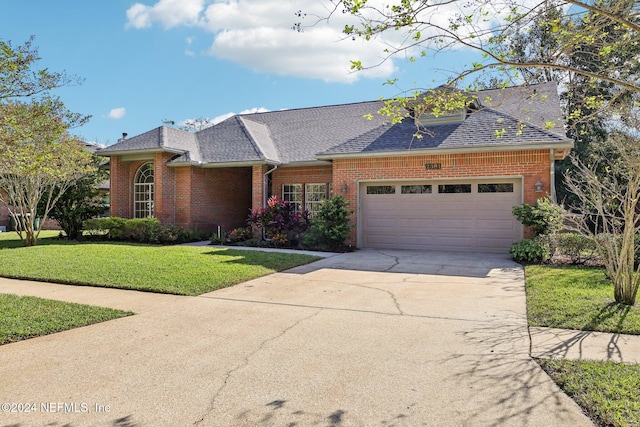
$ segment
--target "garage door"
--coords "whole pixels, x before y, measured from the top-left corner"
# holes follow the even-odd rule
[[[504,252],[516,241],[522,239],[522,226],[512,215],[512,206],[522,204],[521,180],[477,180],[444,182],[440,181],[426,182],[399,182],[361,183],[360,188],[360,246],[370,248],[386,248],[471,251]]]

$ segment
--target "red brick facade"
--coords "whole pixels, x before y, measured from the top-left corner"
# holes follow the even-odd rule
[[[133,189],[136,172],[145,163],[152,162],[154,166],[154,216],[165,224],[171,224],[187,229],[195,229],[207,233],[214,231],[219,226],[226,230],[245,225],[251,207],[252,187],[252,179],[251,168],[195,168],[190,166],[176,167],[169,167],[165,164],[173,155],[169,153],[156,153],[152,160],[123,161],[121,157],[115,155],[111,159],[111,215],[127,218],[133,218],[134,194]]]
[[[164,223],[211,232],[219,226],[226,230],[245,225],[249,210],[261,207],[265,196],[264,177],[268,171],[271,176],[271,193],[282,197],[282,184],[304,184],[319,183],[332,184],[334,194],[345,195],[353,210],[358,209],[358,185],[360,181],[389,180],[416,180],[485,177],[523,177],[523,201],[530,204],[550,190],[552,161],[550,150],[521,150],[517,151],[361,158],[337,159],[331,164],[321,166],[293,167],[282,166],[275,169],[271,166],[263,165],[233,168],[167,167],[166,162],[172,155],[168,153],[156,153],[153,160],[155,176],[155,215]],[[133,214],[133,181],[137,170],[146,161],[126,161],[114,156],[111,160],[111,215],[131,218]],[[534,191],[537,180],[543,182],[544,194]],[[441,169],[425,169],[426,163],[437,163],[441,165]],[[350,237],[350,244],[357,245],[357,234],[355,230]],[[353,222],[357,222],[357,214],[353,214]]]
[[[456,178],[491,177],[523,177],[523,198],[525,203],[533,203],[540,197],[547,194],[536,193],[534,185],[538,180],[542,181],[544,190],[549,192],[551,176],[551,159],[549,150],[530,150],[532,151],[490,152],[455,154],[385,157],[333,160],[333,186],[335,194],[341,194],[346,197],[352,210],[356,210],[358,199],[358,182],[376,180],[416,180]],[[425,169],[426,163],[439,163],[442,169]],[[356,231],[352,231],[349,242],[357,246]],[[357,215],[353,214],[353,222],[357,223]]]

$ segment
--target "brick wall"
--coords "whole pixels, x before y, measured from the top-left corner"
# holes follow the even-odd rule
[[[510,152],[495,152],[393,157],[385,157],[358,159],[336,159],[333,164],[333,186],[335,194],[342,194],[349,201],[351,209],[355,210],[357,206],[359,181],[378,180],[389,180],[432,179],[501,176],[523,176],[524,203],[534,203],[538,198],[547,195],[535,192],[534,185],[538,180],[542,181],[544,190],[548,193],[550,182],[550,150],[525,150]],[[441,169],[425,169],[425,163],[441,163]],[[356,230],[350,234],[349,243],[357,246]],[[354,213],[353,217],[354,225],[358,220]]]
[[[192,228],[197,226],[198,230],[209,233],[216,230],[219,225],[227,232],[236,227],[244,227],[252,205],[252,168],[190,168],[190,175],[188,179],[190,184],[189,205],[190,224],[185,224],[184,228]],[[183,204],[187,201],[182,195],[185,187],[179,187],[178,196]],[[187,179],[183,179],[182,184],[186,183]]]
[[[304,199],[304,184],[321,183],[328,184],[332,182],[332,165],[304,167],[282,167],[273,172],[272,188],[273,194],[279,196],[277,197],[282,198],[282,188],[283,184],[303,184],[303,201]]]
[[[269,169],[268,165],[262,165],[258,166],[252,166],[252,192],[251,209],[253,210],[261,208],[263,206],[264,192],[264,187],[263,183],[264,175]]]
[[[219,224],[226,230],[246,225],[252,201],[252,168],[219,168],[169,167],[165,164],[173,155],[169,153],[156,153],[154,157],[154,215],[164,224],[172,224],[187,229],[197,228],[204,233],[208,233],[216,229]],[[133,218],[133,183],[137,170],[147,161],[123,161],[118,157],[111,157],[111,215],[127,218]]]
[[[122,161],[120,157],[112,157],[110,161],[110,170],[111,188],[110,193],[111,197],[110,204],[110,215],[126,218],[133,218],[133,181],[138,168],[147,161]]]

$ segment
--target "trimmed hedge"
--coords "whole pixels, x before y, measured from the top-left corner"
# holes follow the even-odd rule
[[[185,230],[172,225],[168,226],[163,226],[157,218],[146,218],[126,219],[118,217],[103,218],[91,219],[84,222],[84,227],[86,235],[93,238],[100,238],[108,240],[129,241],[144,243],[183,243],[193,241],[200,240],[200,236],[197,230]]]

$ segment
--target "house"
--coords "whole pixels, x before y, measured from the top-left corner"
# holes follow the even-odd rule
[[[129,218],[155,216],[163,223],[210,232],[220,226],[225,230],[244,225],[250,210],[263,206],[271,194],[293,202],[313,213],[321,201],[331,194],[344,195],[350,203],[356,227],[348,241],[356,247],[458,250],[503,251],[525,235],[522,225],[515,220],[511,212],[513,206],[547,196],[553,197],[555,161],[564,158],[572,147],[572,141],[566,137],[555,83],[477,92],[477,99],[466,108],[443,115],[427,115],[419,120],[427,135],[416,139],[416,122],[411,116],[396,125],[377,113],[384,103],[377,101],[250,114],[234,116],[212,127],[193,133],[162,126],[131,138],[124,136],[118,143],[101,150],[100,155],[111,157],[111,215]]]

